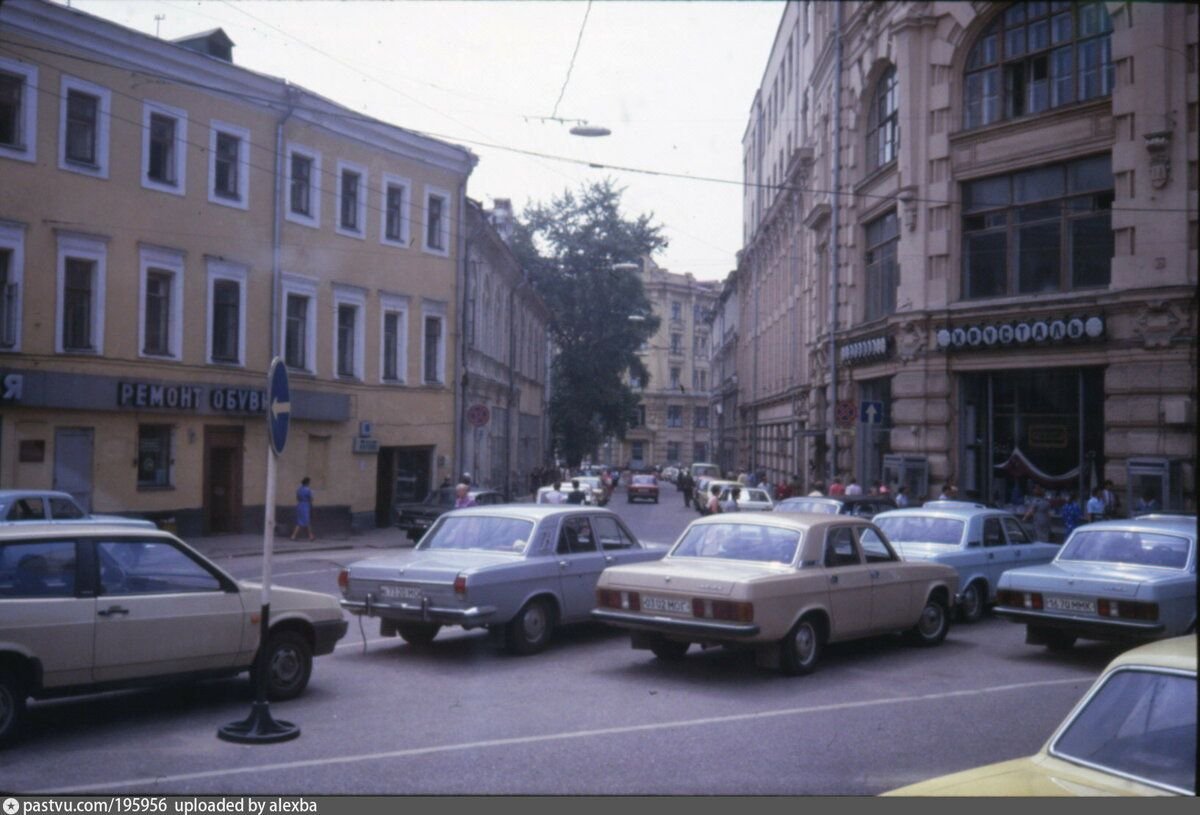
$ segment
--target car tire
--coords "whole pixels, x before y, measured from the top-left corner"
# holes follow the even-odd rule
[[[507,625],[505,631],[506,648],[510,653],[518,655],[532,655],[545,649],[551,639],[555,623],[555,613],[549,602],[542,599],[532,599],[524,606]]]
[[[414,646],[421,646],[430,645],[440,630],[441,625],[434,623],[398,623],[395,628],[399,636],[407,643]]]
[[[312,670],[312,649],[305,637],[295,630],[274,631],[268,636],[266,661],[268,666],[267,687],[267,696],[270,701],[284,701],[296,698],[306,689]],[[257,661],[251,671],[252,686],[257,687]]]
[[[794,676],[809,674],[815,669],[822,650],[822,631],[813,617],[806,617],[798,622],[780,644],[780,669],[785,675]]]
[[[26,711],[26,688],[16,673],[9,670],[0,670],[0,746],[5,746],[15,741],[22,727]]]
[[[666,662],[678,662],[684,659],[691,643],[662,639],[650,646],[650,650],[658,660]]]
[[[925,605],[917,622],[910,630],[911,639],[917,644],[924,646],[932,646],[940,644],[945,638],[950,628],[950,615],[945,603],[938,597],[931,595],[927,600]]]
[[[978,622],[985,615],[987,591],[985,584],[980,580],[976,580],[967,586],[962,595],[962,600],[959,606],[960,618],[963,622],[970,623]]]
[[[653,503],[658,504],[659,502],[659,500],[656,496],[653,500]]]

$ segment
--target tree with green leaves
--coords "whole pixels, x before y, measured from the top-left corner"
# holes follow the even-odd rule
[[[660,227],[649,213],[628,221],[619,210],[622,191],[609,180],[584,185],[577,193],[567,190],[547,204],[532,203],[515,226],[513,248],[551,312],[549,330],[558,350],[551,371],[550,421],[555,447],[569,466],[575,466],[610,434],[622,439],[631,425],[639,398],[626,383],[626,372],[647,384],[649,375],[636,351],[656,333],[659,323],[636,270],[613,268],[619,264],[630,264],[668,245]]]

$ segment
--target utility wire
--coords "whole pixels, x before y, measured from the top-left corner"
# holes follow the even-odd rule
[[[577,36],[577,40],[570,60],[565,78],[550,118],[556,119],[559,105],[562,100],[569,82],[579,50],[586,25],[592,6],[592,0],[588,0],[588,2],[582,22]]]

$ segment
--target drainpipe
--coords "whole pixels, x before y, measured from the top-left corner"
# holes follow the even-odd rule
[[[283,116],[276,122],[275,145],[274,203],[274,213],[272,229],[272,294],[270,306],[270,344],[272,359],[280,354],[279,298],[281,291],[281,239],[283,208],[282,201],[284,177],[284,162],[283,139],[284,126],[294,111],[294,89],[285,82],[285,90],[287,109]]]
[[[467,305],[470,294],[467,290],[469,256],[471,244],[467,234],[467,202],[465,181],[459,184],[458,194],[459,204],[459,224],[458,228],[459,262],[456,267],[456,290],[460,293],[459,314],[455,333],[458,353],[455,357],[454,379],[456,386],[453,390],[453,415],[457,417],[458,435],[455,446],[456,471],[454,475],[455,482],[465,470],[465,440],[467,436],[466,403],[468,382],[466,336]],[[472,478],[478,478],[478,473],[472,473]]]
[[[517,437],[519,443],[520,416],[519,401],[516,397],[515,369],[516,365],[516,306],[517,294],[529,284],[522,271],[522,280],[510,292],[508,367],[509,376],[508,397],[508,415],[505,431],[505,483],[507,500],[513,500],[513,492],[511,456],[513,416],[512,415],[514,402],[517,408]]]
[[[829,300],[829,393],[827,400],[827,430],[828,448],[827,483],[831,483],[837,473],[836,468],[837,458],[835,426],[835,413],[837,398],[837,372],[836,339],[838,312],[838,272],[840,257],[839,215],[841,124],[841,101],[842,49],[841,29],[842,25],[842,4],[836,2],[835,7],[834,126],[832,175],[831,250]]]

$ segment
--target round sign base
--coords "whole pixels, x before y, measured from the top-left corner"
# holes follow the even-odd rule
[[[255,743],[260,744],[281,742],[293,739],[300,735],[300,728],[291,722],[276,720],[271,716],[267,702],[254,702],[249,716],[244,720],[228,724],[218,729],[218,738],[227,741],[239,743]]]

